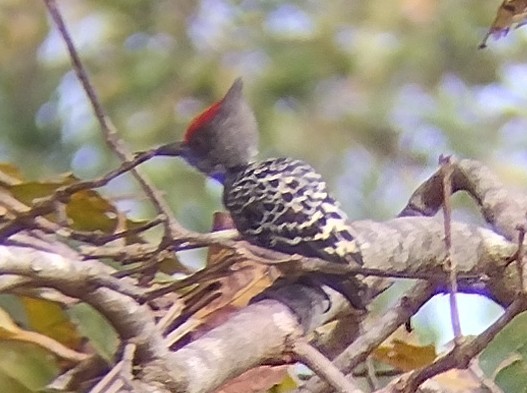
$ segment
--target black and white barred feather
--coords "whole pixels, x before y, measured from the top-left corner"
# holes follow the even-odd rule
[[[317,172],[305,162],[289,158],[276,158],[253,163],[239,168],[230,169],[227,173],[224,185],[224,204],[229,211],[238,230],[246,240],[256,245],[287,253],[321,258],[330,261],[341,263],[356,263],[360,262],[359,251],[346,215],[341,209],[339,203],[328,193],[325,183]]]

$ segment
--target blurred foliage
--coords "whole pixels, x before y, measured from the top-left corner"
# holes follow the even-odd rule
[[[395,216],[419,181],[432,172],[441,153],[484,160],[510,184],[518,186],[527,182],[527,67],[525,60],[527,29],[520,29],[499,41],[490,40],[485,51],[477,48],[497,13],[499,1],[455,0],[284,1],[224,0],[90,1],[58,1],[103,105],[131,150],[142,150],[180,138],[190,118],[221,95],[238,75],[244,78],[247,97],[254,107],[261,129],[261,156],[288,155],[309,160],[323,175],[352,218],[384,219]],[[40,179],[71,171],[79,178],[91,178],[114,168],[118,163],[107,148],[87,100],[72,70],[61,39],[49,22],[44,5],[38,0],[0,0],[0,126],[0,161],[12,162],[27,177]],[[181,223],[202,232],[209,228],[213,211],[221,209],[221,188],[176,160],[159,158],[142,165],[150,178],[164,191]],[[130,177],[117,178],[104,191],[112,202],[96,199],[103,216],[113,204],[137,218],[151,217],[153,212]],[[465,221],[477,220],[467,200],[459,200],[456,214]],[[23,176],[15,171],[10,175],[19,179]]]
[[[268,1],[90,1],[71,0],[59,3],[102,102],[131,149],[140,150],[179,138],[192,116],[223,93],[235,77],[242,76],[261,127],[261,156],[289,155],[310,161],[324,174],[335,193],[352,217],[386,218],[395,215],[417,182],[429,173],[442,152],[481,159],[517,183],[526,180],[525,162],[527,95],[527,69],[522,62],[526,35],[522,28],[500,41],[490,40],[488,49],[476,50],[500,5],[492,1],[374,0],[366,2]],[[113,167],[116,161],[105,145],[84,94],[70,68],[70,63],[56,30],[49,25],[43,4],[34,1],[0,0],[0,18],[3,41],[0,54],[3,66],[0,72],[0,161],[14,162],[33,178],[73,169],[78,177],[92,177]],[[173,159],[158,159],[144,165],[152,179],[167,193],[172,206],[185,225],[202,231],[209,228],[211,212],[220,208],[220,188]],[[120,201],[122,208],[142,217],[152,212],[136,195],[137,185],[125,177],[107,188]]]
[[[496,337],[493,341],[482,353],[480,357],[480,365],[483,371],[488,375],[493,377],[498,385],[503,391],[508,393],[525,392],[527,384],[527,343],[525,339],[525,334],[527,327],[527,313],[524,312],[513,319]]]
[[[50,355],[43,350],[34,346],[33,344],[10,341],[4,341],[0,347],[0,381],[3,391],[13,393],[31,393],[39,391],[57,375],[58,369]]]
[[[68,313],[72,320],[78,328],[80,334],[87,338],[97,353],[108,362],[112,361],[119,343],[118,335],[108,321],[102,317],[99,313],[90,306],[84,303],[79,303],[69,308]]]

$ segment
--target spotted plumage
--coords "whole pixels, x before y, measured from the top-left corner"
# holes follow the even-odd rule
[[[224,204],[229,211],[237,228],[245,239],[256,245],[287,253],[295,253],[310,257],[316,257],[336,262],[350,263],[359,261],[357,247],[346,215],[335,200],[328,194],[325,183],[317,172],[305,162],[289,158],[276,158],[253,163],[243,167],[233,168],[227,171],[224,187]]]
[[[169,144],[157,149],[159,155],[178,155],[200,171],[224,184],[224,203],[241,235],[251,243],[281,252],[321,258],[332,262],[353,264],[360,263],[360,254],[346,215],[335,200],[328,194],[325,184],[320,175],[304,162],[289,158],[280,158],[257,161],[258,129],[254,114],[242,95],[242,81],[237,79],[223,98],[198,115],[190,124],[182,142]],[[363,307],[362,283],[354,277],[343,278],[336,275],[314,273],[303,277],[316,285],[328,285],[345,295],[356,307]]]

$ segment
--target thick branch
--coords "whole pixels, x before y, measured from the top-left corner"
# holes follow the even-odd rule
[[[474,198],[480,207],[485,220],[492,226],[495,231],[510,240],[515,239],[517,234],[517,226],[525,223],[525,215],[527,211],[527,195],[507,189],[503,182],[487,167],[474,160],[464,159],[452,162],[452,192],[465,191]],[[410,216],[421,215],[432,216],[436,214],[443,204],[442,179],[441,168],[417,189],[411,197],[407,205],[400,214],[400,216]]]
[[[303,332],[298,324],[295,316],[288,307],[275,300],[263,300],[241,310],[226,322],[168,357],[166,361],[181,370],[186,379],[184,384],[186,393],[204,393],[209,392],[231,378],[238,375],[247,370],[260,364],[265,360],[280,357],[290,341],[302,336]],[[144,381],[154,382],[156,374],[149,374],[149,370],[145,370],[140,377]]]
[[[303,328],[312,329],[338,313],[333,307],[339,302],[331,301],[329,311],[327,298],[314,289],[296,285],[279,288],[282,292],[267,294],[274,300],[263,300],[241,311],[242,317],[237,316],[175,353],[175,360],[191,373],[189,379],[189,392],[201,393],[220,384],[226,378],[254,366],[256,359],[248,355],[254,353],[266,357],[281,353],[273,346],[271,350],[264,351],[260,346],[269,336],[273,343],[281,342],[283,351],[287,335],[283,329],[284,320],[275,316],[286,310],[294,310],[294,314],[288,313],[287,321],[302,321]],[[386,224],[363,222],[355,225],[364,256],[365,265],[375,267],[386,266],[403,270],[436,269],[444,277],[440,264],[444,255],[443,228],[441,223],[433,219],[416,217],[396,220]],[[459,271],[479,272],[502,263],[515,252],[516,247],[491,231],[460,223],[452,223],[452,253],[460,262]],[[390,333],[390,329],[400,325],[428,299],[435,289],[425,286],[423,296],[415,299],[415,305],[408,307],[408,303],[413,304],[414,300],[404,299],[394,313],[388,313],[381,325],[390,327],[381,334],[370,326],[366,328],[375,337],[365,336],[366,341],[358,340],[349,353],[361,353],[353,362],[346,358],[347,364],[352,364],[365,356],[375,347],[369,344],[381,342]],[[193,365],[207,365],[205,374],[196,372]],[[213,380],[207,384],[202,379],[206,374]],[[210,346],[210,337],[214,337],[214,352]],[[218,370],[212,370],[211,362]],[[294,327],[290,334],[299,329]],[[226,341],[221,343],[222,335]]]
[[[108,274],[108,267],[93,261],[86,261],[82,262],[68,259],[58,255],[33,250],[26,248],[0,246],[0,274],[16,275],[30,278],[33,286],[49,287],[54,288],[67,295],[84,301],[92,306],[108,319],[123,341],[131,340],[137,344],[137,353],[140,360],[145,361],[165,356],[168,352],[160,333],[157,329],[151,311],[145,306],[139,304],[130,297],[119,292],[117,290],[128,292],[127,285],[119,280],[114,280]]]

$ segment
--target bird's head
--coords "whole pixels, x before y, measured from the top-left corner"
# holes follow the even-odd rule
[[[221,181],[228,169],[244,166],[253,161],[257,153],[258,141],[258,133],[257,124],[253,113],[243,96],[242,89],[243,85],[242,80],[238,77],[223,98],[210,106],[192,120],[186,131],[183,141],[162,146],[158,150],[158,155],[182,156],[188,163],[209,176]]]

